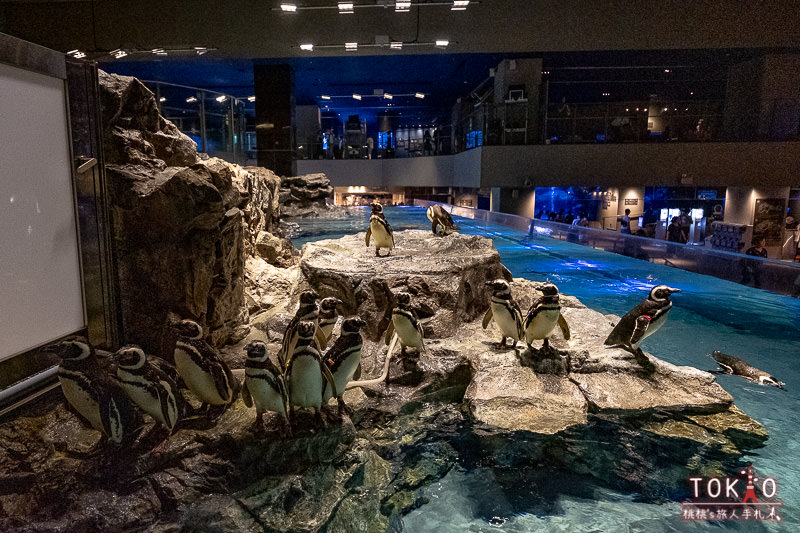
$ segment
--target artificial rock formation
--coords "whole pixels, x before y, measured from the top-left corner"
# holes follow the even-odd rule
[[[268,433],[256,436],[248,429],[256,414],[238,401],[210,429],[188,424],[172,434],[163,453],[151,453],[153,442],[146,440],[132,449],[85,455],[100,437],[63,408],[43,400],[13,420],[0,424],[0,530],[29,531],[120,530],[179,531],[183,530],[309,532],[354,531],[402,531],[402,515],[427,504],[423,489],[454,470],[481,470],[497,494],[506,493],[504,514],[561,512],[557,502],[564,491],[586,498],[579,488],[587,483],[635,494],[644,502],[678,499],[689,475],[720,475],[737,464],[743,451],[764,445],[765,428],[733,406],[731,397],[707,373],[650,358],[651,368],[645,369],[627,352],[601,345],[618,317],[604,316],[563,295],[561,308],[572,329],[572,338],[566,342],[557,331],[551,341],[554,351],[495,349],[500,331],[493,325],[484,331],[480,320],[490,300],[482,281],[505,274],[490,240],[456,234],[438,238],[425,231],[397,232],[397,247],[389,257],[376,258],[360,235],[305,245],[299,267],[282,270],[292,275],[270,295],[267,281],[259,297],[272,302],[252,317],[249,336],[222,351],[234,369],[244,367],[243,345],[254,338],[266,341],[273,356],[296,308],[298,292],[308,287],[344,299],[344,313],[358,312],[369,324],[362,354],[363,379],[378,375],[388,351],[380,335],[394,291],[409,290],[427,321],[426,351],[413,365],[395,355],[387,383],[346,391],[345,399],[354,412],[350,419],[330,420],[328,429],[315,428],[312,413],[300,413],[292,437],[280,437],[281,417],[268,414]],[[529,305],[535,283],[517,279],[511,285],[523,309]]]
[[[330,184],[330,180],[322,173],[315,173],[306,175],[281,178],[280,202],[283,207],[283,216],[290,217],[300,217],[317,216],[332,209],[327,205],[327,199],[333,195],[333,188]]]
[[[280,179],[270,171],[259,167],[243,168],[215,158],[199,157],[195,143],[159,114],[154,95],[135,78],[101,73],[100,80],[106,167],[113,224],[124,337],[123,341],[140,344],[151,353],[168,355],[170,317],[193,318],[204,326],[209,340],[217,345],[237,340],[247,333],[245,258],[251,256],[282,266],[295,263],[297,252],[281,234],[278,224]]]

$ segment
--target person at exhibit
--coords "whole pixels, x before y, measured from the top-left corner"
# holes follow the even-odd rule
[[[755,287],[760,287],[760,279],[761,263],[757,260],[746,259],[743,264],[743,270],[742,283],[747,284],[752,282]],[[766,247],[766,236],[758,236],[753,239],[751,247],[746,250],[746,255],[755,257],[764,258],[768,257]]]
[[[431,136],[430,131],[426,129],[423,135],[423,155],[432,155],[432,140]]]
[[[621,218],[620,223],[620,232],[624,234],[631,234],[630,225],[630,216],[631,210],[626,208],[624,214]]]
[[[367,157],[368,159],[372,159],[372,154],[374,146],[374,141],[372,137],[368,137],[367,140]]]
[[[684,234],[681,226],[679,217],[675,216],[672,219],[670,224],[667,229],[667,240],[670,242],[684,243],[683,238]]]

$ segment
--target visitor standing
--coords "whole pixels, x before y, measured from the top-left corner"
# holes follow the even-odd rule
[[[620,225],[620,229],[621,233],[627,234],[631,234],[630,225],[630,213],[631,213],[630,209],[625,209],[624,214],[621,218]]]

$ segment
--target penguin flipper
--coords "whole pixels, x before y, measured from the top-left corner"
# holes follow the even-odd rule
[[[644,336],[651,322],[651,318],[646,315],[640,315],[636,320],[635,326],[629,341],[629,345],[633,346],[638,344]]]
[[[434,219],[432,222],[432,231],[434,235],[438,234],[436,230],[438,225],[437,220]]]
[[[491,306],[490,306],[485,315],[482,323],[483,329],[487,328],[492,318],[492,310]]]
[[[339,395],[336,386],[334,378],[328,366],[325,362],[320,359],[319,363],[323,376],[331,387],[332,394],[332,398],[339,398]],[[324,396],[325,388],[323,387],[322,391]]]
[[[220,359],[219,364],[214,366],[211,372],[217,392],[222,399],[226,399],[226,403],[232,402],[237,396],[241,385],[233,375],[226,363]]]
[[[108,397],[105,401],[101,401],[99,411],[103,432],[110,440],[116,444],[121,444],[123,439],[124,425],[123,416],[118,402],[122,399],[112,397]]]
[[[356,369],[353,374],[352,381],[355,381],[360,380],[362,373],[362,366],[360,362],[359,363]]]
[[[246,379],[243,385],[241,393],[242,399],[245,405],[249,408],[253,408],[253,402],[251,394],[247,385]]]
[[[734,373],[733,368],[725,364],[718,361],[717,360],[718,365],[723,368],[722,369],[721,373],[724,373],[733,375]]]
[[[317,346],[320,351],[325,349],[327,344],[324,333],[321,328],[317,327],[315,334],[315,341]]]
[[[366,241],[366,246],[369,247],[371,235],[371,227],[368,227],[366,234],[365,243]]]
[[[561,330],[565,340],[569,340],[571,335],[569,327],[565,319],[562,314],[559,314],[558,319],[558,324]]]
[[[394,324],[391,320],[385,334],[385,345],[389,345],[392,335],[394,332]]]

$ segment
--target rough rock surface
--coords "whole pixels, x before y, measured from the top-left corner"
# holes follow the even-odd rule
[[[159,114],[154,95],[135,78],[100,73],[100,80],[106,167],[116,253],[121,314],[125,342],[140,343],[148,352],[169,356],[169,316],[197,319],[204,327],[208,340],[217,345],[237,341],[247,333],[247,306],[245,302],[245,256],[259,255],[276,265],[293,265],[299,254],[282,234],[278,224],[280,179],[270,171],[256,167],[243,168],[218,159],[198,156],[195,143]]]
[[[391,257],[378,259],[364,247],[363,235],[305,246],[300,267],[279,270],[258,259],[248,265],[249,275],[259,279],[263,311],[253,316],[248,337],[223,350],[232,367],[242,370],[242,346],[250,339],[266,340],[270,354],[276,353],[284,329],[296,309],[298,292],[311,285],[323,294],[334,289],[347,298],[347,314],[357,311],[372,325],[383,320],[391,291],[416,289],[417,306],[428,315],[426,350],[417,362],[394,355],[387,383],[347,391],[344,396],[354,415],[338,420],[330,411],[327,429],[315,427],[312,414],[300,412],[291,437],[281,437],[282,420],[275,414],[266,415],[268,430],[258,436],[249,430],[255,413],[238,401],[209,428],[202,419],[188,421],[169,438],[163,452],[151,451],[159,439],[157,432],[118,452],[101,444],[100,453],[88,454],[101,438],[58,404],[57,391],[0,425],[0,531],[63,531],[90,530],[327,532],[338,531],[402,531],[402,515],[426,504],[422,488],[442,479],[451,470],[475,472],[484,483],[470,489],[487,510],[502,504],[504,517],[517,512],[562,513],[557,499],[566,492],[585,499],[593,496],[580,488],[592,485],[635,494],[641,501],[679,500],[689,475],[719,475],[738,465],[743,451],[763,445],[768,435],[762,426],[732,405],[732,399],[707,373],[649,358],[653,368],[645,369],[628,353],[601,345],[616,318],[600,315],[569,296],[562,296],[563,311],[573,332],[570,342],[555,333],[550,354],[523,348],[499,350],[497,326],[481,327],[481,314],[488,306],[488,295],[479,295],[474,270],[492,278],[502,276],[503,270],[487,238],[453,235],[443,238],[409,230],[398,234],[398,247]],[[378,375],[387,354],[383,339],[365,341],[362,355],[363,379]],[[530,303],[534,282],[513,280],[514,296],[524,308]],[[469,281],[473,296],[453,295]],[[281,284],[279,271],[290,275]]]
[[[305,175],[281,178],[280,201],[284,217],[316,217],[322,212],[330,210],[326,200],[333,196],[333,188],[330,184],[330,181],[324,173],[317,173]]]

